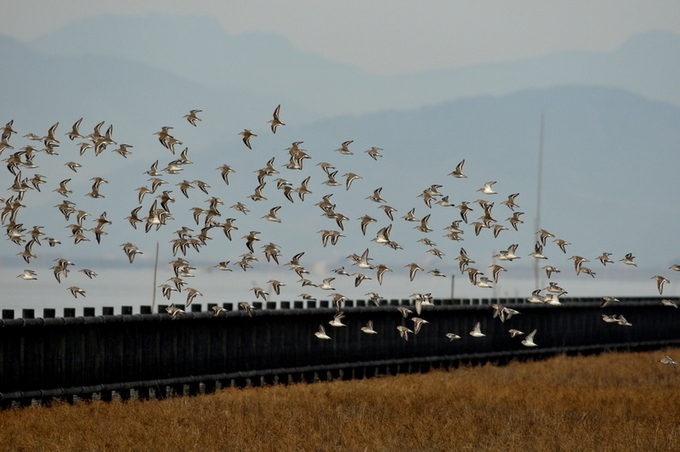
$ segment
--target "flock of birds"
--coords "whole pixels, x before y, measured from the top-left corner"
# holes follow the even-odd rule
[[[55,235],[59,225],[37,225],[30,228],[22,222],[22,212],[46,186],[64,199],[55,206],[63,216],[74,244],[104,240],[110,225],[126,220],[130,227],[152,233],[177,221],[170,207],[175,201],[172,190],[162,188],[181,178],[185,168],[193,163],[189,158],[189,148],[173,135],[173,127],[165,126],[155,133],[161,146],[169,152],[170,161],[162,168],[157,159],[144,173],[147,182],[136,189],[138,202],[126,218],[109,218],[105,211],[97,217],[78,207],[78,195],[99,199],[106,198],[104,188],[108,181],[97,176],[91,178],[91,191],[75,195],[69,187],[70,178],[55,182],[36,172],[38,157],[46,159],[60,152],[64,135],[57,132],[59,123],[54,124],[45,135],[29,133],[22,136],[29,142],[15,151],[14,126],[11,120],[1,130],[0,153],[13,180],[7,198],[0,198],[0,221],[6,229],[7,239],[23,249],[16,254],[28,264],[37,257],[35,248],[45,242],[51,247],[63,246],[62,239],[49,236],[43,230]],[[282,196],[259,221],[282,223],[279,214],[285,203],[307,202],[319,186],[349,191],[362,176],[350,170],[341,175],[334,164],[322,161],[315,163],[316,176],[307,174],[298,185],[288,181],[281,173],[303,172],[306,160],[314,161],[314,157],[296,140],[287,149],[287,163],[277,166],[274,155],[256,173],[257,184],[252,194],[230,206],[235,215],[229,218],[220,211],[223,201],[215,195],[223,193],[237,169],[225,163],[215,168],[224,187],[215,189],[205,181],[184,179],[174,184],[185,198],[198,191],[209,197],[204,205],[190,208],[192,223],[180,225],[170,243],[172,276],[157,287],[169,301],[179,293],[186,294],[182,304],[188,306],[203,293],[187,284],[196,269],[186,258],[188,253],[200,251],[217,233],[234,242],[241,221],[235,217],[250,214],[249,205],[266,202],[280,191]],[[509,217],[503,222],[497,220],[495,181],[487,181],[477,191],[481,197],[474,201],[453,202],[439,184],[429,184],[418,194],[429,214],[416,217],[416,206],[399,218],[394,217],[397,211],[383,196],[380,186],[363,198],[374,204],[375,212],[354,219],[342,214],[332,198],[333,193],[317,198],[320,215],[328,219],[329,226],[318,231],[323,248],[338,246],[350,224],[356,223],[363,236],[371,236],[374,222],[377,229],[371,242],[397,251],[403,249],[392,234],[393,225],[398,221],[409,222],[422,236],[418,241],[426,252],[442,261],[446,255],[428,235],[435,230],[430,225],[435,206],[449,209],[445,239],[460,242],[467,229],[476,236],[487,232],[497,238],[521,227],[523,213],[517,203],[519,193],[510,194],[498,203]],[[334,328],[346,327],[342,305],[349,299],[334,287],[342,277],[348,277],[356,288],[367,281],[381,286],[386,274],[394,271],[385,264],[374,262],[369,246],[360,254],[347,255],[347,265],[335,269],[320,282],[309,280],[310,272],[304,262],[304,251],[285,259],[280,247],[253,228],[241,237],[243,254],[237,259],[219,261],[214,267],[222,272],[232,272],[237,267],[246,272],[263,257],[269,263],[288,266],[297,276],[300,287],[328,294],[337,312],[327,324]],[[551,241],[561,253],[568,254],[569,242],[540,228],[531,253],[520,253],[515,243],[493,256],[494,262],[488,269],[478,266],[462,246],[455,259],[461,274],[467,274],[470,284],[484,289],[493,287],[514,261],[528,258],[547,263],[542,267],[549,279],[562,271],[550,263],[545,251]],[[65,135],[75,146],[65,151],[76,157],[90,152],[98,156],[109,150],[125,158],[132,154],[133,145],[116,143],[111,125],[102,133],[103,121],[88,134],[81,133],[81,117]],[[396,308],[412,325],[404,322],[396,327],[396,332],[406,341],[430,322],[422,317],[423,308],[433,304],[431,293],[413,293],[413,310],[403,306]],[[595,277],[596,273],[587,263],[596,262],[603,266],[617,264],[636,267],[635,258],[631,252],[617,259],[607,251],[595,257],[571,256],[575,274]],[[537,288],[525,299],[529,302],[559,306],[567,291],[553,281],[546,288]],[[62,283],[76,264],[61,256],[50,269],[58,283]],[[440,277],[447,276],[436,268],[425,270],[417,261],[404,264],[411,282],[421,272]],[[535,347],[536,328],[527,334],[515,329],[508,329],[509,337],[522,337],[521,345]],[[504,322],[520,312],[494,303],[492,316]],[[245,128],[240,134],[246,152],[253,152],[258,135]],[[143,252],[130,241],[120,245],[130,264]],[[268,122],[272,134],[286,124],[280,120],[280,104]],[[354,156],[351,139],[334,149],[338,156]],[[602,315],[603,322],[632,326],[623,315]],[[446,177],[466,180],[464,159]],[[183,117],[192,126],[199,127],[201,110],[192,110]],[[269,301],[270,293],[262,287],[252,287],[254,298]],[[383,157],[381,148],[372,147],[362,152],[375,161]],[[28,281],[36,280],[39,272],[28,267],[18,278]],[[285,283],[271,278],[268,290],[279,295]],[[654,274],[657,292],[661,295],[668,278]],[[173,303],[166,310],[176,320],[185,311]],[[67,288],[75,298],[87,296],[83,288],[73,285]],[[322,323],[314,334],[321,340],[332,340]],[[384,299],[374,290],[365,294],[378,307]],[[468,334],[474,338],[484,337],[479,321]],[[64,164],[75,174],[84,167],[74,160]],[[367,334],[378,334],[370,320],[360,331]],[[255,308],[251,303],[243,302],[238,306],[252,316]],[[79,268],[89,280],[99,276],[92,269]],[[602,307],[619,302],[615,297],[603,297]],[[452,342],[462,337],[452,331],[445,336]],[[678,308],[674,300],[662,299],[663,305]],[[299,293],[303,300],[317,300],[313,294]],[[363,170],[371,159],[354,164]],[[224,309],[215,305],[214,312],[218,317]],[[672,265],[669,270],[680,271],[680,265]],[[148,208],[143,204],[154,197]],[[378,222],[389,223],[378,228]]]

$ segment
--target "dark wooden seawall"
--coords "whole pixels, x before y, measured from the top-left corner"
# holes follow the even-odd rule
[[[439,305],[425,308],[420,316],[429,321],[418,334],[405,341],[398,334],[397,325],[414,326],[410,320],[404,319],[393,304],[408,304],[409,300],[393,301],[392,305],[377,307],[344,307],[346,327],[334,328],[327,324],[337,310],[330,308],[260,309],[251,318],[244,311],[231,311],[215,317],[212,312],[188,312],[177,320],[164,313],[0,319],[0,402],[5,405],[76,396],[86,398],[96,394],[105,400],[115,393],[126,397],[132,391],[139,396],[164,396],[170,393],[207,391],[226,385],[281,381],[361,377],[390,373],[421,371],[434,367],[451,367],[466,362],[501,361],[517,358],[548,356],[557,353],[597,352],[617,348],[658,348],[680,344],[680,310],[663,306],[658,298],[621,298],[621,304],[600,308],[600,299],[565,299],[562,306],[537,305],[507,300],[489,300],[481,304],[454,305],[451,300],[439,300]],[[522,312],[503,323],[492,317],[491,302],[498,302]],[[522,337],[510,338],[508,328],[515,328],[528,333],[535,328],[538,347],[530,349],[521,345]],[[621,314],[634,325],[630,327],[603,322],[601,315]],[[486,337],[473,339],[468,333],[479,320]],[[323,323],[332,341],[321,341],[313,335]],[[364,334],[360,330],[369,320],[373,320],[377,335]],[[462,339],[450,342],[444,334],[456,332]]]

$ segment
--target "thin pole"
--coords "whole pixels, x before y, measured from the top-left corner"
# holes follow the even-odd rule
[[[543,113],[541,113],[539,140],[538,170],[537,195],[537,201],[535,223],[535,231],[540,230],[541,198],[542,186],[543,152],[544,142],[544,122],[545,117]],[[539,268],[538,259],[534,259],[534,274],[535,288],[539,288]]]
[[[155,260],[154,267],[153,286],[152,305],[151,312],[154,313],[155,311],[156,294],[157,278],[158,259],[159,255],[159,242],[157,242],[156,247]]]
[[[454,285],[455,275],[452,274],[451,277],[451,298],[453,304],[454,294]]]

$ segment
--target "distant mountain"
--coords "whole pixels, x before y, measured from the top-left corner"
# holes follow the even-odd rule
[[[489,94],[502,95],[525,89],[552,87],[568,84],[598,85],[621,88],[653,99],[680,104],[680,36],[665,32],[653,32],[634,36],[614,52],[565,51],[529,59],[464,67],[455,67],[388,77],[374,76],[349,65],[337,63],[317,55],[297,51],[284,37],[275,34],[251,32],[233,36],[223,30],[216,19],[204,17],[180,17],[151,14],[142,17],[105,15],[75,22],[55,32],[38,38],[29,44],[34,48],[56,56],[97,56],[131,60],[158,68],[206,86],[244,90],[266,96],[289,99],[320,115],[331,117],[341,114],[357,114],[390,109],[410,109],[465,97]]]
[[[193,142],[194,146],[201,146],[223,140],[218,131],[235,129],[234,133],[257,122],[266,123],[278,103],[285,103],[284,112],[306,122],[317,116],[289,99],[250,92],[242,88],[210,87],[145,64],[109,56],[95,55],[71,56],[48,56],[10,38],[0,35],[0,57],[3,63],[0,69],[0,121],[14,119],[16,124],[27,132],[45,129],[60,120],[64,129],[80,118],[84,116],[83,130],[103,120],[114,125],[121,140],[153,143],[155,138],[150,134],[164,125],[174,124],[192,109],[202,109],[207,119],[204,127],[211,130],[211,134],[197,136]]]

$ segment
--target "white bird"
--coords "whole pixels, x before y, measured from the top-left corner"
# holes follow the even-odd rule
[[[486,336],[485,334],[481,332],[480,322],[477,322],[474,327],[472,331],[470,331],[470,335],[477,338]]]
[[[534,337],[537,331],[535,328],[531,333],[530,333],[522,340],[522,344],[528,347],[534,347],[538,345],[534,342]]]
[[[325,329],[323,325],[321,325],[323,324],[319,325],[319,329],[315,334],[316,337],[323,340],[331,340],[331,337],[327,335]]]
[[[498,182],[495,181],[490,181],[485,183],[483,187],[476,191],[480,191],[485,194],[497,194],[497,192],[492,189],[492,186]]]
[[[30,269],[25,269],[23,273],[17,276],[18,277],[22,278],[24,280],[37,280],[36,273],[36,272]]]
[[[336,278],[332,277],[330,277],[324,279],[321,284],[320,283],[317,287],[324,290],[335,290],[335,288],[330,285],[331,281],[332,281]]]
[[[460,336],[454,333],[446,333],[446,337],[451,341],[458,339],[460,339]]]
[[[373,321],[371,320],[370,319],[364,327],[361,327],[361,331],[368,334],[377,334],[377,333],[373,328]]]
[[[342,323],[342,320],[345,316],[343,312],[339,310],[334,316],[333,320],[332,320],[328,322],[331,326],[336,327],[346,327],[346,325]]]

